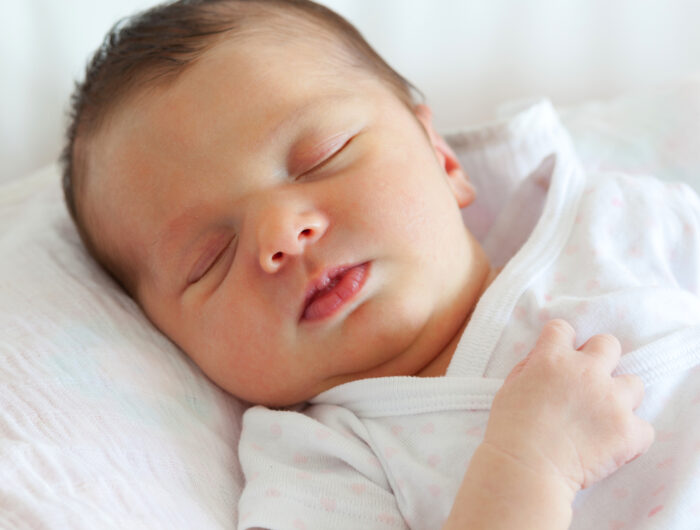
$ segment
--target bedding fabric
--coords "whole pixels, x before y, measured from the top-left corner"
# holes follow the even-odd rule
[[[236,525],[236,505],[242,479],[235,454],[242,404],[210,383],[184,355],[152,328],[135,305],[86,257],[61,200],[56,167],[51,167],[33,177],[3,188],[0,197],[0,338],[0,528],[13,530],[46,528],[67,529],[110,528],[117,529],[230,528]]]
[[[443,526],[472,454],[483,437],[491,402],[506,375],[533,347],[545,321],[563,317],[577,329],[577,348],[595,333],[611,333],[621,340],[624,354],[616,373],[636,373],[645,381],[646,396],[637,413],[655,426],[659,439],[646,454],[575,497],[572,528],[696,529],[700,516],[700,457],[697,450],[700,426],[696,421],[700,400],[700,199],[688,186],[614,172],[584,172],[551,106],[546,101],[522,112],[510,128],[496,126],[453,138],[453,145],[461,146],[462,162],[476,174],[501,176],[512,192],[499,195],[501,207],[482,242],[494,266],[506,265],[479,300],[444,378],[389,377],[361,380],[341,385],[314,397],[307,408],[290,412],[254,407],[245,411],[239,456],[247,481],[241,498],[239,528],[395,528],[434,529]],[[518,156],[490,158],[483,153],[518,145]],[[529,176],[517,171],[534,166]],[[516,131],[527,131],[527,138],[520,138]]]
[[[59,169],[54,165],[0,189],[0,448],[0,528],[17,529],[169,528],[235,528],[243,478],[236,453],[244,404],[219,390],[175,347],[150,325],[138,309],[86,255],[61,201]],[[664,89],[564,110],[562,117],[585,167],[595,169],[619,168],[627,172],[655,174],[666,179],[681,178],[700,189],[700,79],[694,78]],[[499,213],[485,197],[499,189],[511,191],[510,175],[525,175],[537,168],[519,155],[547,138],[527,133],[527,122],[516,117],[503,126],[521,143],[481,142],[479,150],[460,140],[460,134],[450,137],[482,195],[476,202],[484,215],[481,228],[484,235]],[[480,156],[501,161],[487,180],[475,172]],[[675,444],[671,429],[661,429],[658,443]],[[664,516],[674,510],[673,498],[657,515]],[[660,475],[676,469],[677,462],[658,468]],[[632,492],[620,490],[612,494],[630,501]],[[657,492],[659,498],[676,491],[668,488]],[[483,136],[493,129],[479,126]],[[475,136],[471,129],[462,139]]]

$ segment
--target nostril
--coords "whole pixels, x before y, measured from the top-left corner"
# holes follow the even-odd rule
[[[273,262],[276,262],[280,261],[283,257],[283,253],[278,251],[272,257]]]
[[[298,238],[300,240],[303,238],[308,237],[312,235],[312,230],[308,228],[303,230],[299,233]]]

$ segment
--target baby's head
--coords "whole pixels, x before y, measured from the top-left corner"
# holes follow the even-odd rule
[[[433,129],[428,107],[414,104],[409,84],[374,52],[351,25],[327,9],[304,0],[223,0],[178,2],[156,8],[112,30],[91,63],[73,98],[73,117],[63,158],[66,201],[87,249],[133,297],[156,326],[182,348],[219,386],[248,401],[277,406],[299,402],[338,384],[365,377],[438,373],[442,369],[490,270],[482,250],[462,224],[459,208],[471,203],[474,192],[451,149]]]

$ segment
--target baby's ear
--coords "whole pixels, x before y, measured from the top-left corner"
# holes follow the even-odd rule
[[[462,168],[456,155],[452,149],[447,143],[434,129],[432,122],[432,110],[426,105],[422,104],[418,104],[413,109],[416,116],[426,131],[438,159],[446,174],[450,186],[460,208],[468,206],[475,199],[475,190]]]

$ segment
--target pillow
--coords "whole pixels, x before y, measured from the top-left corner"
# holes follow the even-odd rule
[[[66,212],[61,195],[59,171],[55,165],[0,189],[0,403],[0,528],[235,528],[243,479],[236,455],[244,404],[212,384],[185,355],[152,326],[136,306],[88,257]],[[661,90],[563,110],[561,114],[585,165],[593,169],[610,167],[655,173],[665,178],[683,178],[700,189],[700,154],[694,144],[700,136],[700,79],[696,78]],[[505,132],[523,143],[511,142],[511,150],[530,149],[534,139],[530,129],[532,113],[525,110],[503,124],[466,129],[448,136],[463,162],[499,145],[498,135]],[[521,171],[503,171],[497,180],[489,181],[496,173],[473,175],[478,189],[498,182],[506,189]],[[509,153],[505,150],[502,168],[508,168]],[[545,133],[540,147],[547,148]]]
[[[0,527],[7,528],[234,528],[237,520],[237,502],[243,482],[236,455],[243,404],[217,388],[177,348],[153,328],[133,302],[87,257],[63,204],[58,167],[49,166],[34,176],[0,188],[0,293],[0,403]]]

